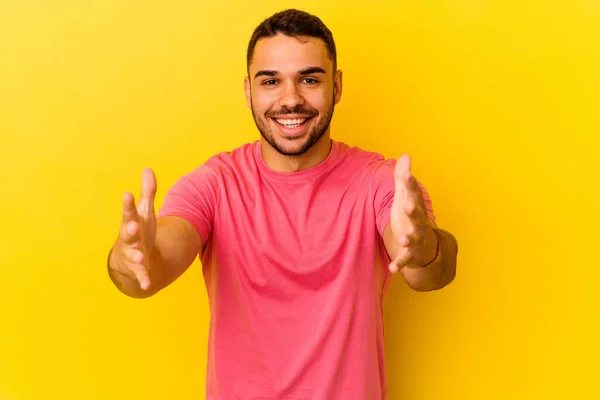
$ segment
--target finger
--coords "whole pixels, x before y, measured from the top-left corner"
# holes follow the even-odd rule
[[[410,249],[408,248],[404,248],[399,254],[396,258],[395,260],[390,263],[389,268],[391,273],[395,273],[408,264],[412,258],[413,257]]]
[[[411,226],[407,228],[407,232],[396,241],[400,247],[417,247],[423,238],[424,229]]]
[[[140,286],[143,290],[147,290],[150,286],[151,283],[148,271],[144,266],[138,265],[136,265],[131,268],[133,268],[133,272],[136,277],[137,281],[139,282]]]
[[[407,216],[413,221],[420,221],[421,218],[425,216],[425,212],[421,203],[418,202],[413,199],[408,199],[404,206],[404,211]]]
[[[394,175],[397,180],[401,180],[404,175],[405,177],[406,173],[410,173],[411,167],[411,160],[409,155],[405,154],[398,159],[398,160],[395,167],[395,171]]]
[[[157,184],[155,175],[152,169],[146,167],[142,174],[142,188],[140,200],[138,209],[141,215],[145,215],[154,214],[154,202],[157,189]]]
[[[405,199],[406,195],[406,186],[402,178],[406,173],[410,171],[410,157],[407,155],[402,155],[396,163],[394,171],[394,183],[395,189],[392,208],[400,210],[399,205],[403,203]]]
[[[402,268],[410,265],[414,258],[414,250],[411,248],[404,248],[393,262],[390,263],[389,268],[391,273],[395,273]]]
[[[402,247],[406,247],[410,245],[411,241],[410,237],[406,235],[407,236],[402,236],[398,241],[398,245]]]
[[[135,203],[134,197],[130,192],[125,193],[123,198],[122,217],[122,224],[126,224],[131,221],[137,220],[138,215]]]
[[[411,167],[412,164],[410,156],[407,154],[403,154],[397,161],[394,174],[397,186],[400,185],[404,186],[408,190],[413,190],[418,189],[418,185],[412,174]]]
[[[394,175],[396,191],[396,197],[403,195],[406,200],[412,199],[417,204],[421,204],[423,200],[421,189],[417,180],[412,174],[411,167],[411,159],[409,155],[405,154],[399,158],[396,164]]]
[[[421,185],[414,176],[410,175],[404,178],[406,190],[406,204],[408,208],[404,211],[408,214],[413,212],[420,213],[426,216],[426,210],[427,210],[424,197],[423,190]]]
[[[422,196],[422,193],[419,185],[415,177],[413,176],[411,171],[407,171],[402,177],[402,180],[407,190],[410,194],[411,195],[418,195]]]
[[[426,238],[425,236],[426,228],[417,228],[412,230],[401,237],[397,241],[398,245],[403,248],[408,248],[412,251],[418,251],[418,249],[424,248]]]
[[[406,185],[402,178],[408,173],[410,173],[410,157],[407,155],[402,155],[396,163],[394,171],[395,193],[395,198],[399,199],[405,191]]]
[[[138,221],[130,221],[127,223],[122,225],[120,235],[121,239],[125,243],[130,245],[135,243],[140,240],[140,226]]]
[[[134,264],[138,264],[142,265],[145,259],[144,254],[141,250],[134,248],[130,247],[126,249],[125,254],[126,258],[130,263]]]

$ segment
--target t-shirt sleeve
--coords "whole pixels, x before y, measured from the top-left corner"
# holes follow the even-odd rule
[[[162,205],[158,213],[157,217],[176,216],[188,221],[196,230],[199,234],[203,242],[206,242],[212,230],[217,193],[218,184],[216,172],[207,166],[202,166],[182,177],[167,191]]]
[[[376,222],[378,232],[383,237],[384,231],[390,220],[391,205],[393,201],[395,190],[394,171],[396,163],[396,159],[388,159],[381,163],[379,167],[375,171],[373,183],[374,187],[374,202]],[[433,211],[432,202],[426,189],[422,183],[417,180],[419,186],[423,195],[429,218],[435,221],[435,216]]]

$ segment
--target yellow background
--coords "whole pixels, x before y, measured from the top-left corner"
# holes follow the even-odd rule
[[[126,298],[111,285],[105,270],[105,257],[118,231],[122,193],[128,190],[138,194],[142,168],[149,166],[155,169],[159,184],[157,207],[174,180],[217,152],[231,149],[259,137],[244,99],[245,48],[251,32],[262,19],[285,7],[296,6],[319,15],[334,32],[345,80],[343,99],[335,113],[332,137],[394,158],[405,152],[412,155],[415,174],[429,188],[440,225],[454,233],[460,244],[458,277],[451,286],[437,293],[414,293],[397,279],[386,307],[387,347],[390,399],[600,399],[598,376],[599,345],[598,168],[600,85],[600,1],[489,0],[303,1],[147,1],[5,0],[0,3],[0,399],[203,399],[208,313],[200,266],[197,262],[179,281],[156,297],[143,301]]]

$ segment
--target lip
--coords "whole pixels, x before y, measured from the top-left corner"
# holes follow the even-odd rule
[[[273,119],[299,119],[306,118],[308,119],[313,117],[312,115],[292,114],[287,114],[283,115],[271,117]]]
[[[310,120],[314,117],[310,116],[294,114],[286,114],[285,116],[273,117],[271,118],[281,134],[289,138],[299,137],[307,131]],[[275,119],[303,119],[306,118],[306,121],[302,124],[294,128],[288,128],[278,123]]]

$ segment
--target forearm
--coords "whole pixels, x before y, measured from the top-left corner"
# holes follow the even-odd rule
[[[401,271],[404,278],[408,285],[413,289],[419,291],[430,291],[440,289],[446,286],[453,281],[456,273],[456,266],[458,247],[457,242],[453,235],[448,232],[438,228],[434,228],[440,242],[439,252],[435,260],[430,264],[421,268],[402,268]]]

